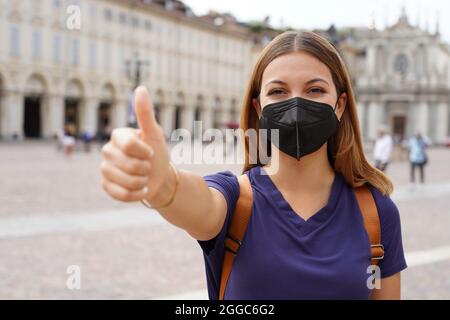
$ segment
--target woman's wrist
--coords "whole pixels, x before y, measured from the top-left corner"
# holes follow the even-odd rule
[[[172,163],[169,163],[167,174],[167,178],[163,182],[156,192],[149,192],[153,195],[148,197],[144,198],[143,204],[154,209],[164,208],[170,205],[173,201],[176,195],[178,187],[179,181],[179,174],[177,170]]]

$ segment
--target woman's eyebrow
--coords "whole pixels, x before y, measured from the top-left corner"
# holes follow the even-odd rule
[[[305,85],[308,85],[315,82],[323,82],[327,84],[329,87],[329,83],[324,79],[320,78],[316,78],[312,79],[306,82]]]
[[[275,84],[273,83],[278,84],[287,85],[286,83],[280,80],[273,80],[265,84],[266,87],[271,84]]]
[[[323,82],[329,86],[329,84],[325,79],[321,78],[315,78],[306,82],[305,85],[309,85],[315,82]],[[273,80],[265,84],[265,88],[266,87],[271,84],[277,84],[286,85],[288,84],[283,81],[279,80]]]

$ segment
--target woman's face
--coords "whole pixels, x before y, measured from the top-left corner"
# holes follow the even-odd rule
[[[341,94],[338,101],[337,91],[333,82],[331,73],[327,66],[319,60],[311,55],[300,51],[281,56],[272,61],[266,68],[263,74],[262,81],[262,86],[260,90],[260,100],[254,99],[253,104],[257,111],[259,116],[261,115],[261,110],[266,106],[273,103],[283,101],[295,97],[300,97],[306,99],[328,104],[334,108],[337,102],[336,115],[340,119],[345,108],[346,100],[346,93]]]

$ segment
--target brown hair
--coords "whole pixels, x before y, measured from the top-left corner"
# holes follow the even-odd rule
[[[257,98],[260,93],[263,72],[270,63],[278,57],[292,52],[303,51],[315,57],[329,68],[338,94],[346,92],[347,96],[347,102],[345,110],[342,116],[338,130],[332,139],[333,143],[330,151],[334,170],[341,173],[349,185],[356,187],[369,183],[385,195],[392,193],[393,185],[389,178],[369,163],[364,154],[355,100],[349,74],[343,61],[335,47],[325,38],[313,32],[303,32],[287,31],[278,36],[265,47],[254,67],[244,98],[240,124],[241,129],[245,132],[249,129],[255,129],[258,133],[259,125],[259,119],[256,111],[252,104],[253,99]],[[259,157],[259,142],[257,146],[256,159],[252,159],[249,150],[249,140],[244,137],[244,153],[245,157],[244,172],[252,167],[261,165]]]

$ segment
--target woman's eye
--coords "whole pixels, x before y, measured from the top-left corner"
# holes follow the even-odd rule
[[[275,94],[280,94],[284,93],[284,91],[279,89],[273,89],[275,90],[271,90],[268,94],[269,96]]]
[[[313,88],[309,90],[309,92],[314,93],[325,93],[325,91],[323,89],[319,88]]]

